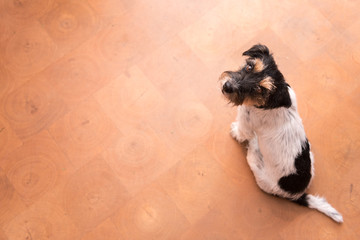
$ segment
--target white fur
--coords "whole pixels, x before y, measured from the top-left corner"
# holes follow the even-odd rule
[[[326,200],[326,199],[321,197],[310,195],[308,195],[307,198],[309,204],[309,208],[312,208],[324,213],[325,214],[330,217],[335,221],[341,223],[343,222],[343,218],[341,214],[336,211]]]
[[[296,157],[302,150],[302,144],[306,141],[306,137],[302,122],[297,110],[297,106],[296,97],[294,91],[289,87],[288,89],[292,104],[290,108],[283,107],[267,110],[261,109],[251,106],[240,105],[238,108],[237,120],[231,124],[231,134],[237,141],[242,142],[248,139],[249,143],[247,158],[248,163],[255,176],[258,186],[265,192],[279,196],[295,200],[302,196],[305,191],[297,194],[291,194],[281,189],[278,183],[279,179],[283,177],[296,172],[294,161]],[[309,207],[315,208],[331,217],[336,215],[335,221],[340,220],[341,215],[325,201],[319,202],[317,198],[308,194],[311,205]],[[313,155],[310,151],[311,167],[312,178],[314,174],[313,159]],[[335,212],[339,215],[330,214]]]

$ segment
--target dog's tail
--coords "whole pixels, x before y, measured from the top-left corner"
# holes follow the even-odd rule
[[[327,202],[326,199],[318,196],[314,196],[306,193],[304,193],[301,197],[296,200],[291,200],[294,202],[300,205],[315,209],[323,213],[331,218],[335,221],[339,223],[343,223],[343,219],[342,215]]]

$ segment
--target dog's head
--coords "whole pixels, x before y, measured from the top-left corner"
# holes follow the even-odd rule
[[[276,92],[278,87],[282,87],[283,83],[285,83],[284,79],[267,47],[258,43],[242,54],[247,57],[244,65],[237,71],[225,71],[220,77],[222,92],[229,101],[236,105],[247,105],[259,107],[263,107],[267,105],[271,95]]]

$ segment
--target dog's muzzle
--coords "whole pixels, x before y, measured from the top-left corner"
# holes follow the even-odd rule
[[[235,87],[232,78],[233,77],[229,74],[231,73],[227,71],[227,72],[222,73],[219,79],[221,82],[221,89],[223,94],[231,94],[235,92]]]
[[[222,91],[225,93],[226,93],[230,94],[234,92],[234,89],[232,85],[229,81],[226,81],[223,85]]]

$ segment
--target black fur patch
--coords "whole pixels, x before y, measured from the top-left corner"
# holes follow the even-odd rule
[[[304,191],[307,187],[310,181],[311,177],[311,169],[310,148],[309,143],[307,139],[306,139],[301,152],[295,159],[295,163],[296,173],[280,178],[279,182],[278,183],[281,188],[282,189],[287,192],[294,194],[300,193]]]
[[[309,205],[307,199],[307,195],[305,192],[301,197],[296,200],[291,200],[294,202],[302,206],[308,207]]]

